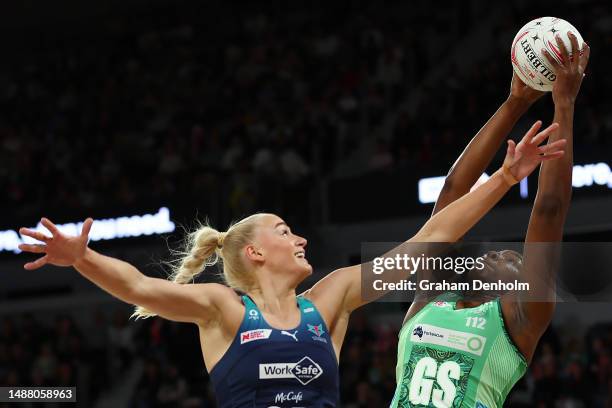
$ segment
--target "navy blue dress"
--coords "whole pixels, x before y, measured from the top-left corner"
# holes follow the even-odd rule
[[[334,407],[339,406],[339,384],[338,363],[326,325],[313,303],[300,296],[296,297],[302,318],[298,327],[291,330],[277,330],[268,325],[254,302],[247,296],[241,296],[245,307],[245,316],[236,336],[226,353],[211,371],[210,376],[220,408],[239,407],[259,408]]]

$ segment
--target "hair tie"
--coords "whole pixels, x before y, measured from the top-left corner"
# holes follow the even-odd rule
[[[226,235],[226,233],[222,232],[220,232],[217,239],[217,246],[218,248],[222,248],[223,247],[223,243]]]

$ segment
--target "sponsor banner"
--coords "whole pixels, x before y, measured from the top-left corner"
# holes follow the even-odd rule
[[[448,329],[436,326],[425,324],[417,324],[412,331],[410,340],[414,343],[427,343],[446,347],[471,353],[476,355],[481,356],[485,346],[486,341],[486,337],[471,333]]]
[[[294,378],[291,370],[292,370],[296,363],[264,363],[259,365],[259,379],[279,379]]]
[[[278,404],[282,404],[286,402],[298,403],[302,401],[303,399],[303,393],[301,392],[290,391],[288,392],[281,392],[276,394],[275,398],[274,403]]]
[[[267,339],[271,336],[272,330],[270,329],[258,329],[254,330],[251,330],[240,333],[240,343],[243,344],[258,340]]]
[[[249,311],[249,315],[248,319],[251,320],[259,320],[259,313],[257,310],[253,309],[252,309],[250,310]]]
[[[323,371],[321,367],[309,357],[306,356],[296,363],[269,363],[259,364],[259,379],[286,379],[293,378],[299,381],[304,386],[322,375]]]

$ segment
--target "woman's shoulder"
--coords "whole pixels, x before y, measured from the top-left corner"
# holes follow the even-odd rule
[[[202,326],[210,328],[221,323],[221,326],[229,327],[231,332],[238,327],[242,320],[244,314],[245,308],[242,300],[242,296],[233,289],[225,285],[217,283],[201,283],[192,285],[196,292],[194,295],[199,297],[211,307],[211,312],[203,322]]]
[[[226,285],[219,283],[196,283],[188,286],[193,288],[192,290],[211,296],[222,296],[226,300],[231,300],[240,301],[241,297],[235,290],[231,288]]]
[[[217,283],[198,283],[192,285],[193,295],[199,297],[202,301],[219,310],[224,312],[228,310],[228,308],[235,308],[243,306],[241,294],[239,294],[233,289],[223,284]]]

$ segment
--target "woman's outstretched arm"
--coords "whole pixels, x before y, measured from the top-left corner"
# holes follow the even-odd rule
[[[538,120],[527,133],[517,146],[513,141],[508,141],[507,155],[503,166],[484,184],[449,205],[430,219],[407,243],[448,243],[457,241],[491,209],[505,194],[511,186],[531,173],[542,161],[555,159],[562,156],[565,141],[561,140],[539,147],[546,139],[550,133],[556,130],[559,125],[553,124],[538,134],[541,124]],[[371,300],[363,300],[361,290],[361,272],[363,264],[337,270],[324,278],[309,290],[309,296],[313,299],[320,299],[320,303],[329,303],[328,310],[348,313]],[[399,281],[408,277],[408,271],[398,270],[386,276],[389,282]],[[401,245],[383,256],[392,257],[400,253],[404,253],[406,245]],[[383,296],[386,292],[380,291],[376,295]]]
[[[520,117],[528,110],[531,105],[545,93],[533,89],[524,84],[517,75],[513,74],[511,84],[510,94],[500,107],[471,140],[448,172],[442,189],[434,207],[432,216],[454,201],[468,193],[483,173]]]
[[[52,233],[51,237],[26,228],[20,228],[20,234],[39,240],[42,244],[21,244],[19,247],[22,251],[45,254],[36,260],[25,264],[25,270],[35,270],[47,264],[64,267],[72,266],[82,275],[105,291],[124,302],[141,306],[161,316],[170,320],[203,324],[220,315],[218,312],[221,302],[236,296],[232,290],[220,284],[195,284],[185,285],[162,279],[149,277],[127,262],[100,254],[87,247],[88,237],[93,221],[90,217],[83,224],[81,235],[74,237],[63,234],[50,220],[43,218],[40,223]]]

